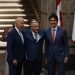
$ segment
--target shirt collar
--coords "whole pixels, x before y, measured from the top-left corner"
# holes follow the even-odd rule
[[[34,34],[36,33],[31,30],[32,34]]]
[[[15,28],[17,32],[19,32],[21,31],[16,27]]]
[[[56,32],[57,28],[57,25],[54,29],[53,27],[52,30],[55,29]]]

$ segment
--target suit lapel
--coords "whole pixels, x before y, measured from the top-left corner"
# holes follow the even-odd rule
[[[29,36],[30,40],[36,41],[34,38],[31,30],[29,30]]]
[[[43,35],[41,31],[39,31],[39,40],[38,41],[40,41],[40,39],[41,39]]]
[[[16,30],[15,28],[15,34],[17,39],[20,40],[21,44],[22,42],[21,37],[20,36]]]
[[[47,35],[50,41],[52,41],[52,37],[51,26],[48,30],[48,35]]]
[[[55,40],[56,41],[59,36],[60,32],[60,30],[58,26],[57,28]]]

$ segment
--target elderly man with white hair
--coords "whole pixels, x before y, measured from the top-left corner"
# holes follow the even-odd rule
[[[21,31],[24,27],[24,19],[21,17],[17,17],[15,21],[15,26],[9,33],[8,31],[7,40],[7,58],[9,69],[9,75],[21,75],[22,65],[25,60],[25,48],[24,43],[25,45],[24,37],[23,33]]]

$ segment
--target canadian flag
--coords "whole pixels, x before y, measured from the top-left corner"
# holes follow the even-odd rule
[[[75,11],[74,13],[74,17],[73,26],[72,37],[72,41],[75,42]]]
[[[58,17],[58,26],[64,26],[62,24],[62,20],[61,7],[61,0],[56,0],[56,9],[57,9],[56,13]]]

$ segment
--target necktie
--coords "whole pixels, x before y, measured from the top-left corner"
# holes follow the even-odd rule
[[[19,32],[20,36],[21,39],[23,44],[24,44],[24,40],[22,32]]]
[[[37,33],[35,33],[35,39],[37,43]]]
[[[54,43],[55,40],[55,29],[53,27],[52,34],[52,39]]]

